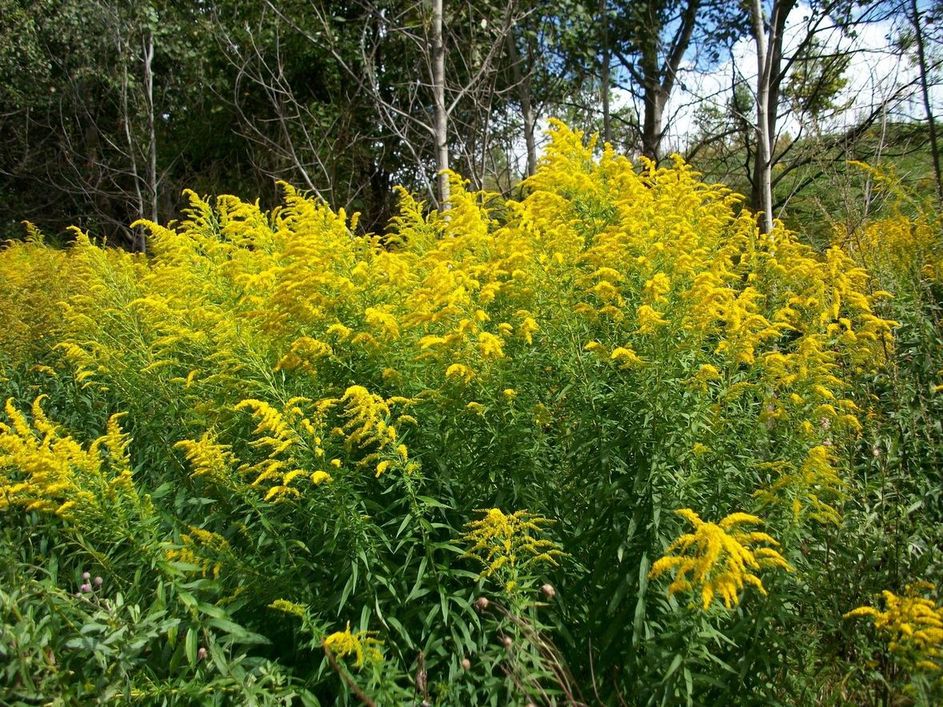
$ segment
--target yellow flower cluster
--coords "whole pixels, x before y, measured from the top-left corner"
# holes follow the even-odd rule
[[[740,526],[755,526],[762,522],[758,517],[744,513],[734,513],[716,523],[705,522],[691,509],[681,509],[675,512],[694,526],[694,531],[680,536],[667,549],[664,556],[651,565],[650,577],[654,579],[668,572],[673,572],[673,580],[667,590],[672,594],[690,591],[699,592],[702,607],[706,610],[716,598],[721,599],[728,609],[738,604],[744,587],[749,585],[766,595],[762,580],[754,573],[759,569],[773,567],[789,570],[790,566],[778,551],[769,546],[754,547],[759,543],[778,547],[777,541],[765,532],[742,530]]]
[[[172,228],[141,222],[150,231],[148,259],[97,246],[81,233],[69,251],[51,254],[34,241],[0,251],[0,349],[7,351],[7,330],[33,338],[26,348],[9,345],[14,365],[36,358],[58,366],[65,361],[83,384],[107,389],[135,415],[159,402],[183,411],[186,439],[177,444],[200,480],[277,502],[303,498],[306,488],[321,485],[313,499],[335,493],[347,467],[360,463],[378,476],[418,469],[408,413],[424,405],[431,421],[459,419],[490,426],[500,414],[517,425],[524,409],[528,428],[570,434],[586,411],[568,408],[578,397],[558,380],[588,374],[608,393],[651,406],[641,414],[669,428],[668,461],[680,477],[746,429],[757,444],[743,449],[744,475],[760,469],[766,477],[747,483],[771,514],[800,521],[833,522],[839,518],[843,443],[859,433],[863,413],[852,384],[855,373],[876,369],[893,349],[892,322],[878,315],[884,292],[875,291],[863,266],[867,247],[843,242],[820,254],[780,227],[765,235],[728,189],[705,183],[683,162],[637,170],[630,162],[555,122],[543,163],[515,201],[470,191],[452,175],[452,208],[446,218],[400,191],[399,212],[384,235],[356,235],[356,220],[283,184],[284,204],[267,214],[258,205],[224,195],[211,203],[191,192],[185,218]],[[733,515],[718,525],[703,523],[676,543],[661,569],[676,568],[675,592],[687,581],[709,605],[715,596],[732,606],[745,585],[762,586],[754,569],[786,562],[771,548],[751,548],[763,535],[735,530],[753,516]],[[540,559],[552,561],[558,551],[536,533],[543,519],[491,509],[467,536],[488,575]],[[29,494],[4,470],[5,504],[65,503],[95,484],[77,484],[75,494]],[[71,470],[78,465],[53,443],[36,448]],[[248,450],[238,436],[248,414],[255,422]],[[29,282],[59,282],[48,296]],[[40,260],[63,274],[59,279],[43,274]],[[554,467],[560,477],[582,472]],[[679,423],[678,405],[691,417]]]
[[[902,657],[917,669],[933,672],[943,671],[943,606],[920,594],[935,589],[933,584],[922,582],[907,586],[903,595],[897,595],[888,590],[882,591],[885,610],[869,606],[859,607],[845,614],[845,618],[870,617],[876,629],[885,636],[890,651]]]
[[[368,663],[372,664],[380,662],[383,658],[381,650],[382,642],[373,637],[370,632],[364,631],[351,632],[349,622],[344,630],[332,633],[324,639],[322,645],[326,650],[339,657],[343,658],[353,655],[355,667],[360,668]]]
[[[236,411],[249,410],[258,425],[253,432],[256,436],[251,445],[268,451],[259,462],[242,464],[238,469],[242,474],[252,478],[250,486],[265,489],[264,501],[281,501],[291,498],[299,498],[302,494],[295,482],[307,481],[316,486],[331,480],[330,474],[322,469],[311,471],[307,466],[311,464],[322,464],[326,455],[323,445],[323,411],[327,405],[316,405],[313,416],[306,415],[302,407],[312,401],[296,396],[285,403],[282,411],[263,401],[254,399],[245,399],[234,407]]]
[[[392,421],[391,405],[407,406],[415,401],[401,397],[394,397],[386,400],[361,386],[349,386],[340,399],[326,399],[320,403],[325,409],[337,403],[345,403],[341,414],[346,420],[341,427],[335,428],[335,433],[344,438],[348,450],[368,448],[374,450],[358,461],[362,465],[375,464],[375,475],[379,477],[393,466],[411,471],[416,468],[415,463],[407,464],[409,457],[407,446],[398,442],[399,434],[396,426]],[[416,421],[409,415],[400,415],[399,420]]]
[[[899,283],[903,280],[916,280],[922,277],[935,282],[943,282],[943,242],[939,210],[935,202],[927,204],[917,202],[903,186],[899,178],[891,172],[859,162],[851,162],[874,179],[874,185],[887,199],[890,208],[887,216],[871,220],[852,231],[836,228],[834,241],[842,246],[859,263],[886,280]]]
[[[190,525],[189,533],[181,534],[181,546],[166,549],[165,556],[168,561],[178,562],[194,566],[204,577],[210,574],[215,578],[219,578],[226,559],[231,560],[233,556],[232,550],[227,540],[217,533],[196,527]]]
[[[67,252],[45,247],[37,231],[30,226],[31,237],[25,242],[12,245],[4,244],[3,255],[0,259],[0,351],[4,352],[0,360],[0,376],[4,366],[28,365],[35,362],[50,347],[57,343],[61,327],[61,310],[59,303],[68,296],[70,288],[75,284]]]
[[[187,460],[192,465],[192,477],[206,476],[220,484],[224,484],[228,481],[230,472],[237,460],[230,450],[230,446],[218,443],[214,434],[206,432],[197,440],[182,440],[176,443],[175,447],[183,451]]]
[[[508,515],[496,507],[486,511],[481,519],[468,523],[464,539],[471,547],[466,554],[477,559],[485,566],[480,576],[486,578],[497,575],[503,579],[505,589],[509,594],[518,588],[522,573],[536,563],[557,564],[556,558],[563,554],[556,543],[541,536],[550,520],[521,510]]]
[[[58,426],[49,420],[42,408],[43,395],[32,404],[32,424],[10,399],[4,407],[8,422],[0,422],[0,510],[12,506],[55,514],[81,528],[101,529],[117,526],[125,528],[151,517],[153,511],[149,498],[139,494],[134,484],[126,449],[128,442],[118,423],[120,415],[113,415],[108,421],[106,434],[85,448],[70,436],[62,435]]]
[[[818,445],[809,450],[805,459],[798,470],[792,471],[788,463],[779,463],[767,464],[777,475],[776,481],[769,486],[756,492],[756,497],[766,504],[775,504],[791,499],[790,503],[794,521],[799,523],[804,513],[811,519],[824,523],[838,523],[840,518],[838,511],[828,501],[841,498],[841,488],[843,484],[832,463],[832,454],[829,448],[823,445]]]
[[[307,610],[305,606],[285,599],[277,599],[269,605],[269,608],[288,614],[295,616],[299,618],[304,618]]]

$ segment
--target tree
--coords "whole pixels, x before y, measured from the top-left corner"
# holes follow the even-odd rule
[[[642,119],[638,129],[642,154],[656,162],[660,159],[667,125],[665,110],[686,65],[692,70],[715,64],[720,57],[723,47],[742,32],[743,15],[736,4],[714,0],[635,0],[621,6],[620,11],[612,19],[613,51],[616,59],[631,80],[626,87],[640,100]]]
[[[144,247],[140,234],[132,233],[126,225],[139,218],[168,218],[181,188],[193,183],[192,174],[207,172],[207,163],[194,164],[193,155],[212,148],[213,141],[228,141],[230,124],[210,103],[218,76],[213,65],[213,50],[205,28],[205,14],[199,5],[155,0],[131,5],[117,0],[80,0],[50,1],[0,0],[2,62],[14,69],[0,78],[3,107],[0,113],[0,183],[5,221],[28,219],[55,234],[71,223],[137,249]]]
[[[928,76],[929,72],[923,23],[923,18],[916,0],[910,0],[908,16],[913,28],[918,65],[921,93],[929,134],[931,153],[934,170],[937,198],[943,205],[943,178],[941,171],[940,156],[934,115],[931,102]]]
[[[761,214],[761,232],[769,232],[773,229],[772,170],[772,143],[776,122],[776,108],[781,77],[783,34],[786,20],[795,4],[795,0],[774,0],[768,30],[765,26],[764,13],[761,0],[751,0],[751,22],[757,57],[756,114],[757,152],[754,173],[754,190],[753,205]]]

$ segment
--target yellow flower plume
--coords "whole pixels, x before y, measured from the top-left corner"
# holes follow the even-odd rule
[[[382,654],[380,649],[382,642],[372,637],[369,632],[363,631],[351,632],[349,621],[345,630],[332,633],[324,639],[322,646],[328,651],[339,657],[344,658],[351,655],[355,656],[355,667],[359,668],[363,666],[365,662],[378,662],[382,660]]]
[[[760,568],[775,567],[791,570],[790,564],[772,547],[752,547],[758,543],[778,546],[778,542],[765,532],[739,530],[739,526],[754,526],[763,523],[758,517],[741,512],[730,514],[718,523],[704,522],[692,509],[677,509],[676,514],[688,520],[694,527],[694,531],[681,536],[668,547],[664,556],[655,562],[648,576],[653,579],[673,570],[673,580],[667,589],[670,594],[691,591],[699,591],[703,609],[708,609],[716,597],[721,598],[728,609],[738,605],[744,586],[751,585],[764,595],[766,591],[760,579],[754,572]]]
[[[943,670],[943,606],[937,604],[931,599],[920,595],[921,590],[926,591],[934,589],[934,585],[922,581],[906,587],[903,595],[899,596],[888,590],[882,592],[885,608],[884,612],[872,606],[861,606],[844,615],[845,619],[866,616],[871,617],[874,627],[887,639],[889,651],[911,663],[914,668],[934,672]]]

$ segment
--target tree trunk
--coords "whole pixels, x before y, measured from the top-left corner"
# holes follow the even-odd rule
[[[508,33],[507,38],[509,57],[512,68],[512,77],[517,88],[521,105],[524,128],[524,134],[527,161],[525,177],[535,174],[537,161],[535,136],[536,120],[532,103],[530,79],[530,72],[525,76],[521,69],[522,60],[516,45],[516,41],[513,31]]]
[[[144,63],[144,84],[147,107],[148,155],[147,178],[150,202],[150,220],[158,222],[158,191],[157,168],[157,152],[155,122],[155,110],[153,90],[153,76],[152,65],[154,54],[153,34],[148,30],[143,41]],[[142,251],[145,245],[142,243]]]
[[[795,4],[795,0],[776,0],[773,5],[768,37],[763,25],[762,2],[754,2],[750,9],[754,36],[762,36],[764,60],[760,60],[758,47],[757,117],[758,131],[757,151],[754,164],[754,176],[751,187],[751,205],[756,212],[764,213],[764,232],[771,231],[773,202],[772,191],[772,173],[778,118],[778,110],[782,84],[782,67],[784,32],[786,21]],[[759,129],[760,125],[764,125],[767,154],[763,154],[763,146]],[[765,121],[760,122],[760,99],[763,93]]]
[[[435,118],[434,135],[436,146],[438,196],[439,202],[438,207],[441,212],[449,210],[450,186],[446,172],[449,168],[448,133],[448,120],[445,101],[445,52],[443,40],[443,0],[432,0],[433,22],[432,30],[433,88],[435,107]]]
[[[655,83],[644,87],[644,111],[642,137],[643,154],[657,164],[660,158],[664,110],[667,100],[667,95],[662,89],[661,84]]]
[[[768,233],[773,229],[771,174],[771,139],[769,105],[770,81],[771,76],[768,58],[767,36],[763,20],[762,0],[752,0],[751,7],[752,28],[756,47],[758,72],[757,81],[757,123],[756,127],[758,148],[754,173],[753,193],[755,200],[753,206],[761,214],[760,227],[762,233]]]
[[[602,108],[603,126],[603,140],[608,143],[612,141],[610,106],[610,73],[611,55],[608,30],[609,26],[606,0],[600,0],[599,9],[600,19],[603,23],[603,42],[600,72],[600,95]]]
[[[927,76],[927,68],[923,33],[917,0],[911,0],[911,19],[915,32],[922,97],[928,123],[931,152],[933,162],[937,196],[939,201],[943,204],[943,177],[941,173],[940,157],[934,117],[930,100]]]

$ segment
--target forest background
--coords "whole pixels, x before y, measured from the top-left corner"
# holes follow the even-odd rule
[[[940,5],[912,0],[870,2],[782,0],[767,7],[710,0],[679,2],[390,2],[109,2],[105,0],[2,1],[0,9],[0,226],[13,236],[27,219],[51,236],[74,224],[126,247],[139,248],[141,236],[127,226],[141,217],[160,222],[179,215],[183,190],[257,196],[271,206],[277,178],[311,191],[336,208],[360,212],[363,231],[382,230],[395,206],[393,186],[400,184],[436,205],[443,199],[435,172],[451,166],[478,187],[509,195],[535,169],[548,117],[558,117],[611,143],[623,154],[660,160],[677,151],[710,181],[722,182],[748,196],[747,204],[762,213],[764,181],[771,184],[771,213],[812,237],[828,240],[835,221],[862,218],[874,196],[849,187],[846,162],[891,163],[904,179],[931,194],[939,181],[933,106],[940,96]],[[758,34],[768,48],[768,72],[756,68],[756,8],[767,17]],[[758,102],[766,95],[767,141],[756,131]]]

